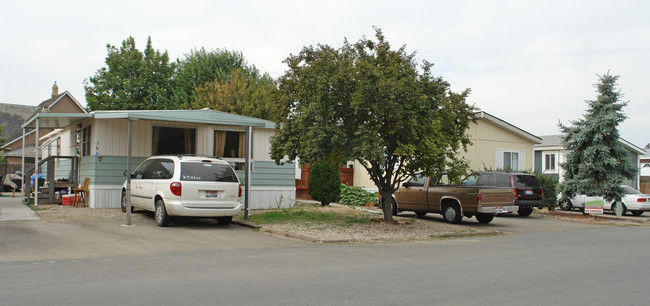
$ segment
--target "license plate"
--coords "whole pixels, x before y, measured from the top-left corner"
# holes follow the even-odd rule
[[[526,190],[525,193],[525,195],[533,195],[533,191],[531,190]]]
[[[206,191],[205,196],[208,198],[217,198],[218,196],[218,192],[216,191]]]

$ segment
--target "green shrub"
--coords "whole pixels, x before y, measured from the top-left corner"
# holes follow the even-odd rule
[[[327,163],[314,163],[310,172],[308,186],[309,184],[309,195],[315,200],[320,201],[322,206],[326,206],[333,202],[337,202],[340,197],[340,173],[338,168]]]
[[[558,185],[558,181],[554,176],[548,175],[543,174],[538,171],[534,171],[534,173],[543,188],[544,194],[544,201],[541,207],[546,207],[552,210],[558,205],[557,201]]]
[[[339,203],[347,205],[362,206],[366,205],[368,203],[373,203],[377,200],[378,196],[378,192],[371,193],[361,188],[357,187],[351,187],[344,184],[340,184],[340,190],[341,198]]]

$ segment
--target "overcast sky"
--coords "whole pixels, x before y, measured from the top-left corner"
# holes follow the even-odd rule
[[[0,103],[35,105],[50,97],[53,82],[57,81],[60,92],[67,90],[85,107],[83,82],[105,64],[106,44],[118,45],[129,36],[135,37],[138,49],[143,50],[148,36],[152,38],[154,49],[168,51],[171,59],[180,58],[194,48],[218,49],[223,48],[242,52],[249,63],[277,78],[287,69],[282,62],[290,53],[297,54],[303,46],[322,44],[340,47],[345,38],[354,42],[363,36],[374,37],[372,26],[379,26],[394,49],[405,45],[408,52],[416,52],[418,61],[425,59],[435,64],[434,73],[450,82],[454,91],[473,90],[467,102],[536,136],[558,134],[557,121],[565,124],[582,117],[587,106],[585,101],[597,98],[594,86],[600,75],[610,72],[620,76],[619,87],[629,105],[624,109],[629,118],[619,127],[622,137],[640,147],[649,143],[650,111],[650,1],[453,1],[231,1],[64,1],[26,1],[4,2],[0,18]]]

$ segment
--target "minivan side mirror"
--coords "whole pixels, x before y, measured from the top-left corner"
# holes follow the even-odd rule
[[[127,170],[124,170],[123,175],[124,176],[126,177],[127,175]]]
[[[410,182],[404,182],[406,183],[402,184],[403,187],[408,188],[411,186]]]

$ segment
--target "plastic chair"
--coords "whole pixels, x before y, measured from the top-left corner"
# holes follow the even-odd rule
[[[80,206],[84,206],[84,207],[88,205],[87,203],[88,187],[90,180],[90,178],[85,178],[78,188],[72,188],[72,192],[74,195],[74,199],[73,206],[75,207]]]

